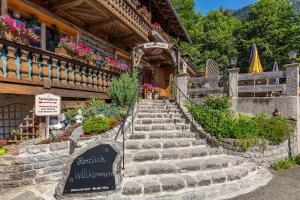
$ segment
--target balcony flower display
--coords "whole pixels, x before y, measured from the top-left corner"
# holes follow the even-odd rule
[[[120,70],[126,72],[124,71],[128,71],[128,65],[120,62],[120,61],[114,59],[108,56],[105,56],[104,58],[104,62],[108,69],[109,68],[113,70],[118,71]]]
[[[141,6],[143,7],[139,8],[139,11],[142,16],[149,22],[151,22],[152,16],[151,12],[149,12],[147,7],[145,6]]]
[[[155,23],[151,25],[153,26],[152,27],[161,34],[164,38],[164,40],[165,38],[167,42],[170,42],[170,38],[168,34],[164,31],[159,23]]]
[[[70,42],[66,39],[68,38],[61,38],[58,48],[61,48],[65,50],[67,54],[71,56],[84,61],[88,63],[93,62],[94,62],[98,55],[99,54],[94,53],[94,52],[91,48],[85,47],[83,43],[79,43],[78,46],[76,43]]]
[[[0,17],[0,27],[2,35],[1,36],[9,40],[25,44],[28,44],[30,40],[31,41],[34,42],[38,42],[40,41],[40,37],[34,33],[33,29],[28,28],[23,24],[17,24],[16,20],[15,20],[8,15],[4,15]]]

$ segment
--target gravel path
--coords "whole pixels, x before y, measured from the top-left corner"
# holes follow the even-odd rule
[[[300,200],[300,166],[297,166],[297,167],[290,169],[286,171],[271,171],[274,176],[273,178],[268,185],[262,187],[255,191],[232,199],[230,200]]]

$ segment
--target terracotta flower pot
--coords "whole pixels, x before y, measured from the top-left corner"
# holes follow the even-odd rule
[[[68,52],[63,48],[55,48],[55,53],[64,55],[68,55]]]

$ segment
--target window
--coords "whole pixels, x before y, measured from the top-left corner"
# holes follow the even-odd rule
[[[54,52],[58,45],[59,44],[61,35],[59,31],[56,27],[50,26],[46,26],[46,50]]]
[[[32,107],[24,104],[11,104],[6,106],[0,107],[0,139],[6,139],[10,140],[15,138],[9,133],[14,130],[18,131],[18,132],[22,133],[22,136],[28,137],[28,135],[34,136],[32,135],[35,133],[34,114]]]

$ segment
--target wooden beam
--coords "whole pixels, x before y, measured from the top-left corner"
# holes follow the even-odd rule
[[[254,85],[248,86],[239,86],[238,88],[238,92],[241,93],[258,93],[275,92],[281,92],[285,93],[286,91],[286,85],[284,84],[280,85],[262,85],[252,86]]]
[[[99,26],[107,24],[112,23],[118,19],[115,17],[111,17],[108,19],[102,20],[88,24],[88,28],[94,28],[95,26]]]
[[[1,15],[3,15],[7,14],[7,0],[1,0]]]
[[[51,5],[51,10],[63,10],[77,6],[83,3],[85,1],[83,0],[65,0],[63,1],[57,1]]]
[[[56,88],[44,89],[46,88],[40,86],[24,85],[9,83],[0,83],[0,94],[12,94],[31,95],[35,95],[45,93],[50,93],[61,96],[61,97],[78,98],[82,98],[84,99],[93,97],[98,97],[102,99],[109,99],[109,96],[105,93],[92,92],[86,91],[76,90],[60,89]]]

